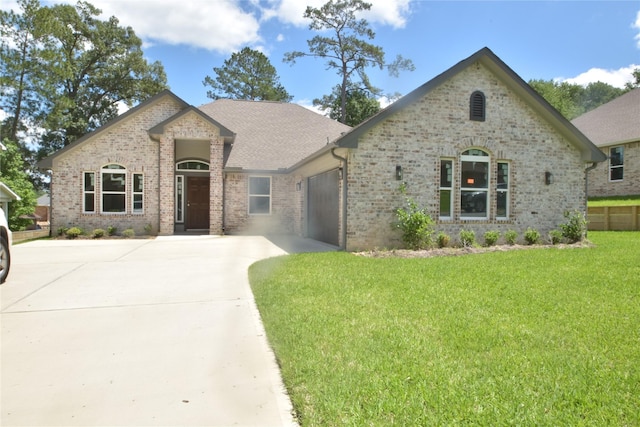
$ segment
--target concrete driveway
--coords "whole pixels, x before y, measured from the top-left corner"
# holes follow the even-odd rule
[[[336,249],[315,241],[290,237],[277,240],[254,236],[170,236],[153,239],[119,240],[41,240],[13,246],[10,279],[0,287],[1,329],[0,425],[63,426],[171,425],[176,426],[289,426],[295,424],[275,359],[268,345],[247,279],[247,268],[257,260],[293,252],[325,251]]]

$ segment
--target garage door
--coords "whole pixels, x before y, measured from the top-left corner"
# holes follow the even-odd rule
[[[339,246],[339,171],[336,169],[325,173],[308,178],[308,204],[307,208],[308,228],[308,236],[316,240]]]

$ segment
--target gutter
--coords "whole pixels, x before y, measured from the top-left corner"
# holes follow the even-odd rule
[[[332,156],[336,159],[341,161],[343,166],[342,177],[342,189],[343,193],[342,202],[342,230],[341,235],[342,245],[342,249],[346,251],[347,247],[347,199],[348,187],[347,183],[348,171],[348,163],[346,157],[342,157],[336,154],[335,151],[338,147],[333,147],[330,152]]]

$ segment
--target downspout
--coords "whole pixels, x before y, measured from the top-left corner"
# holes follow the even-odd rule
[[[588,212],[588,172],[596,168],[598,164],[597,162],[593,162],[591,166],[587,167],[585,170],[585,219],[587,218]],[[585,238],[589,237],[588,236],[588,226],[585,232]]]
[[[226,189],[227,173],[223,171],[222,174],[222,235],[225,235],[226,221]]]
[[[342,167],[342,207],[342,231],[341,233],[342,249],[346,251],[347,247],[347,199],[348,187],[347,189],[348,166],[347,157],[342,157],[336,154],[335,151],[338,147],[331,148],[331,153],[334,158],[342,162]]]

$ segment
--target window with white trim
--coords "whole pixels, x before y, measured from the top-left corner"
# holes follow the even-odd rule
[[[189,160],[185,161],[181,161],[176,164],[176,171],[180,171],[206,172],[209,171],[209,163],[203,161],[197,160]]]
[[[102,213],[126,213],[126,168],[117,164],[108,164],[102,168],[101,173]]]
[[[132,213],[144,213],[144,177],[142,173],[133,173],[132,178],[133,183],[132,188]]]
[[[610,148],[609,161],[609,181],[623,181],[624,163],[624,146],[619,146]]]
[[[439,217],[442,219],[451,219],[453,215],[453,163],[454,163],[452,159],[441,159],[440,164],[440,172],[439,195],[440,200]]]
[[[271,177],[257,176],[251,176],[249,179],[249,214],[271,214]]]
[[[461,217],[464,219],[488,219],[488,208],[490,199],[489,194],[490,170],[490,158],[488,153],[479,149],[469,149],[462,153],[461,158],[461,180],[460,184],[461,188]]]
[[[509,163],[500,161],[497,164],[497,181],[496,196],[497,202],[496,219],[507,219],[509,216],[509,202],[510,186]]]
[[[175,193],[176,197],[175,210],[176,208],[175,217],[177,223],[184,223],[184,175],[176,175],[175,180],[176,179],[176,191]]]
[[[83,213],[95,213],[95,172],[83,172]]]

